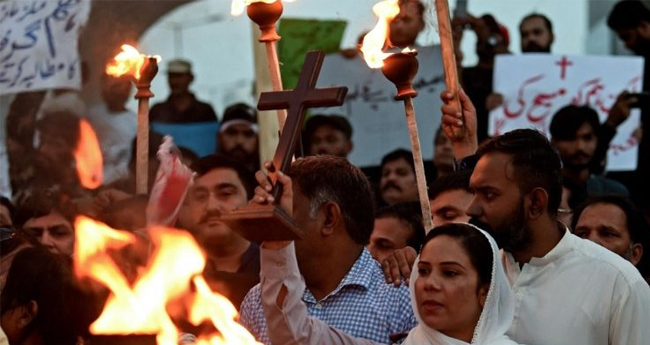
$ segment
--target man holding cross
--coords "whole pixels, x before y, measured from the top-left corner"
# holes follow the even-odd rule
[[[274,172],[276,185],[274,190],[267,176],[259,171],[256,177],[266,191],[273,195],[267,200],[256,200],[260,203],[275,203],[288,198],[293,200],[293,216],[297,227],[303,235],[301,240],[296,240],[295,249],[299,268],[306,284],[302,299],[311,315],[324,321],[328,324],[355,336],[383,343],[390,343],[390,336],[408,332],[417,323],[411,307],[408,288],[404,286],[397,288],[385,283],[381,268],[365,247],[373,229],[374,200],[370,183],[362,172],[343,158],[331,156],[313,156],[291,162],[291,157],[296,147],[306,108],[341,104],[347,90],[342,88],[315,89],[317,78],[323,58],[323,53],[308,53],[296,90],[263,93],[257,108],[263,110],[288,108],[288,115],[273,162],[266,165],[268,171]],[[267,322],[262,306],[261,288],[259,284],[249,292],[241,306],[240,322],[250,330],[259,342],[269,343],[267,332]],[[276,186],[286,183],[288,176],[293,179],[292,190],[283,191]],[[261,238],[281,229],[259,229]]]
[[[299,268],[306,284],[302,299],[311,315],[338,329],[356,337],[368,339],[381,343],[390,343],[390,336],[406,333],[417,324],[410,303],[408,287],[404,285],[397,288],[385,283],[381,268],[365,247],[373,229],[373,214],[374,204],[370,184],[363,173],[343,158],[323,155],[296,160],[286,174],[279,175],[280,182],[290,176],[293,181],[293,191],[283,193],[282,198],[293,196],[293,214],[298,226],[305,234],[304,238],[295,242],[295,249]],[[242,303],[240,321],[260,342],[269,343],[267,335],[267,323],[262,306],[261,287],[258,285],[251,290]],[[269,192],[271,188],[265,176],[258,172],[258,180],[266,181],[264,186]]]

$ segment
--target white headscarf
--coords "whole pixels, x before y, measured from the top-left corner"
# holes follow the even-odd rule
[[[504,271],[496,243],[492,237],[484,231],[471,224],[463,223],[472,227],[483,234],[488,240],[491,246],[493,255],[492,270],[492,277],[485,304],[475,328],[471,344],[488,345],[517,345],[505,335],[513,320],[514,314],[514,296]],[[418,264],[421,256],[418,256],[413,266],[410,279],[410,291],[412,307],[419,323],[409,334],[404,344],[411,345],[433,344],[438,345],[467,345],[464,341],[449,337],[425,325],[419,314],[415,297],[415,282],[418,277]]]

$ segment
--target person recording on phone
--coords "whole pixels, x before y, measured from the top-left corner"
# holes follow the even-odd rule
[[[610,110],[606,121],[602,124],[597,132],[598,142],[594,158],[590,166],[592,173],[599,174],[603,172],[606,164],[607,151],[612,140],[616,134],[618,127],[628,119],[632,110],[636,108],[643,110],[650,109],[650,93],[646,92],[638,93],[630,93],[624,90],[617,98]],[[641,138],[641,130],[640,128],[635,131],[635,137],[639,142]]]
[[[650,91],[650,49],[650,10],[643,1],[636,0],[627,0],[616,3],[609,14],[607,24],[612,31],[634,55],[645,57],[643,88],[646,91]],[[650,183],[646,180],[650,170],[650,142],[647,127],[650,122],[650,108],[641,106],[641,127],[636,137],[639,142],[637,168],[634,175],[621,175],[621,179],[633,193],[632,197],[635,202],[645,210],[650,210],[650,198],[647,197],[650,192]]]
[[[455,46],[460,46],[464,29],[469,28],[475,32],[477,38],[476,47],[476,53],[478,57],[477,66],[460,68],[460,77],[463,88],[477,108],[477,134],[479,142],[487,138],[488,126],[488,120],[487,97],[493,93],[493,77],[495,57],[500,54],[510,54],[509,47],[510,39],[508,29],[497,21],[494,16],[487,14],[477,17],[467,14],[460,16],[456,10],[456,15],[452,21],[452,25]]]

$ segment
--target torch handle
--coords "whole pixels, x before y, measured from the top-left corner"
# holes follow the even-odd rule
[[[276,45],[276,41],[266,41],[265,44],[267,56],[267,60],[273,91],[283,91],[283,87],[281,74],[279,66],[279,61],[277,53]],[[280,134],[284,127],[287,117],[287,113],[285,109],[277,109],[277,115]]]
[[[138,99],[138,122],[136,156],[136,194],[148,194],[148,173],[149,141],[149,97],[142,97]]]
[[[435,0],[435,9],[438,21],[438,28],[440,39],[442,60],[445,73],[445,78],[446,88],[454,94],[454,99],[450,102],[456,111],[462,114],[461,104],[458,96],[458,92],[460,85],[458,78],[458,74],[454,50],[451,23],[449,8],[447,0]],[[465,136],[465,125],[461,128],[453,127],[454,137],[461,138]]]
[[[421,151],[419,135],[415,112],[411,96],[404,99],[406,117],[411,147],[413,155],[416,178],[423,219],[422,219],[425,232],[428,233],[433,227],[431,211],[427,190],[427,186],[422,155]]]

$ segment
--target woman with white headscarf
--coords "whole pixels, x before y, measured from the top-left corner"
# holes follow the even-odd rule
[[[420,254],[415,262],[411,277],[411,302],[420,325],[411,330],[404,344],[460,345],[465,344],[496,345],[516,345],[505,334],[513,320],[514,310],[514,296],[504,272],[496,243],[487,233],[472,225],[463,223],[453,223],[438,227],[427,235]],[[268,324],[268,336],[273,344],[319,345],[343,344],[376,344],[369,340],[352,337],[308,315],[306,307],[300,300],[305,287],[300,276],[292,244],[278,250],[262,249],[262,301]],[[265,253],[282,251],[281,255],[270,254],[274,259],[265,260]]]

